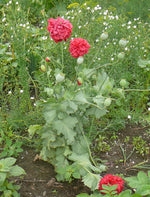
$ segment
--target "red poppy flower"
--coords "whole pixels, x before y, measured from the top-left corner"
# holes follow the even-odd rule
[[[87,41],[87,40],[80,38],[76,38],[70,41],[71,42],[70,45],[69,50],[71,54],[74,58],[77,58],[84,55],[88,53],[90,46],[90,45]]]
[[[106,194],[101,191],[102,189],[103,191],[103,185],[109,185],[107,186],[112,185],[110,186],[114,185],[117,185],[117,190],[116,188],[115,192],[116,190],[118,195],[121,191],[122,193],[123,188],[123,184],[124,182],[122,178],[117,176],[114,176],[110,174],[106,175],[100,180],[99,185],[99,192],[100,190],[102,194]]]
[[[73,26],[72,25],[69,21],[59,17],[57,17],[57,19],[50,18],[48,21],[48,25],[47,29],[50,33],[51,38],[57,43],[58,42],[60,42],[64,40],[66,41],[71,35]]]

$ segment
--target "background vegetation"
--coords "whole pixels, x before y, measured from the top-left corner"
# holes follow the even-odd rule
[[[104,114],[100,117],[92,115],[88,116],[92,125],[84,126],[85,134],[91,142],[98,138],[98,134],[103,134],[103,131],[116,132],[124,127],[128,124],[141,124],[146,125],[150,123],[150,42],[150,28],[149,24],[150,18],[150,9],[148,0],[119,0],[113,1],[109,0],[101,1],[96,1],[53,0],[49,1],[43,0],[34,0],[30,1],[16,0],[12,1],[4,0],[0,0],[0,17],[1,21],[0,30],[0,132],[1,152],[0,157],[17,157],[19,152],[23,151],[22,145],[27,145],[35,148],[41,151],[41,139],[37,137],[31,139],[28,134],[29,125],[42,125],[46,124],[45,116],[43,116],[43,106],[38,107],[38,103],[49,99],[50,96],[46,88],[53,88],[54,84],[50,80],[54,81],[54,77],[50,79],[47,74],[57,70],[61,61],[61,46],[51,41],[47,29],[47,20],[59,16],[69,20],[73,25],[73,30],[72,37],[82,37],[88,40],[91,46],[89,53],[86,56],[84,62],[86,68],[91,69],[110,63],[111,65],[100,68],[101,77],[108,76],[107,86],[106,88],[110,93],[104,92],[104,98],[111,98],[111,104],[107,106],[108,113]],[[63,43],[63,58],[66,66],[63,71],[74,86],[76,79],[76,73],[75,68],[77,59],[69,58],[68,43]],[[101,40],[100,36],[103,32],[107,32],[109,36],[107,40]],[[127,41],[127,45],[124,47],[119,46],[119,41],[123,38]],[[41,65],[46,65],[48,73],[43,73],[40,69]],[[122,60],[118,56],[122,52],[125,56]],[[50,57],[50,62],[45,62],[45,57]],[[84,81],[88,84],[88,79],[82,75]],[[95,81],[94,76],[89,80]],[[60,93],[62,85],[57,91]],[[6,148],[11,145],[11,149]]]

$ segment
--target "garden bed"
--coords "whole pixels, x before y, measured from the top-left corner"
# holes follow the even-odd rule
[[[24,148],[24,152],[20,154],[20,156],[18,159],[18,165],[22,167],[26,172],[26,176],[22,179],[16,179],[16,182],[21,185],[20,193],[21,197],[43,197],[41,196],[50,197],[48,196],[55,197],[70,197],[70,196],[74,197],[78,194],[83,193],[90,193],[90,190],[86,187],[83,184],[79,179],[70,183],[66,182],[62,183],[63,182],[59,182],[55,179],[55,175],[54,168],[50,164],[35,158],[37,154],[35,151],[28,148]],[[112,142],[108,142],[111,148],[109,152],[100,153],[95,156],[107,161],[105,163],[107,166],[107,171],[102,174],[102,176],[106,174],[111,174],[115,175],[117,174],[125,176],[125,177],[137,175],[137,172],[141,170],[147,171],[146,166],[150,166],[150,153],[143,156],[135,151],[133,153],[125,162],[123,159],[123,155],[120,146],[126,150],[126,156],[129,156],[133,150],[132,141],[133,137],[141,136],[148,146],[150,145],[150,140],[149,136],[148,127],[141,127],[137,126],[135,127],[127,126],[125,129],[117,133],[118,137]],[[125,144],[125,140],[127,136],[131,139]]]

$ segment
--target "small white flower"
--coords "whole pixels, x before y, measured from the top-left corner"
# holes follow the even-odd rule
[[[23,93],[24,90],[20,90],[20,93]]]
[[[6,20],[5,16],[2,20],[2,22],[5,22]]]
[[[150,107],[149,106],[148,111],[150,111]]]
[[[32,104],[35,106],[36,106],[36,103]]]
[[[12,94],[12,92],[10,91],[8,91],[8,94]]]
[[[47,39],[47,36],[43,36],[42,39],[45,40]]]
[[[77,27],[80,29],[82,26]]]
[[[115,17],[117,21],[119,19],[120,18],[116,15]]]
[[[32,100],[34,100],[34,96],[29,98]]]
[[[16,5],[18,5],[18,2],[16,2]]]
[[[128,115],[128,119],[131,119],[131,115]]]
[[[87,10],[90,10],[90,7],[87,7]]]

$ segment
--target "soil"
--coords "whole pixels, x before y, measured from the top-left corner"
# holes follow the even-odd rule
[[[55,175],[54,168],[50,164],[43,161],[39,160],[34,161],[35,157],[37,153],[35,151],[28,148],[25,148],[18,159],[17,164],[22,167],[27,173],[23,179],[16,179],[17,184],[21,185],[20,193],[21,197],[74,197],[78,194],[83,193],[90,193],[89,188],[85,187],[81,181],[82,180],[76,180],[70,183],[66,182],[59,182],[55,179]],[[133,176],[137,175],[138,171],[142,170],[147,171],[143,168],[136,167],[134,166],[140,163],[142,167],[144,164],[149,165],[150,170],[150,153],[142,156],[134,151],[130,158],[126,161],[123,161],[123,155],[120,146],[126,150],[126,154],[127,156],[133,151],[133,147],[132,142],[133,141],[132,137],[142,136],[142,139],[147,142],[147,146],[150,146],[150,132],[146,132],[150,128],[137,127],[133,127],[129,126],[117,134],[119,137],[112,142],[112,141],[107,142],[111,147],[110,151],[104,153],[100,152],[96,156],[105,161],[107,167],[107,171],[102,174],[103,177],[106,174],[111,174],[115,175],[117,174],[121,174],[125,176]],[[124,141],[128,135],[130,140],[125,144]]]

